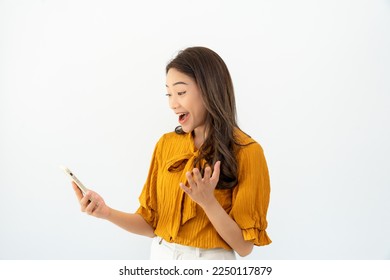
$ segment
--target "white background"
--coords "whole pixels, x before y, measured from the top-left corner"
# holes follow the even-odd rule
[[[145,180],[155,143],[163,133],[172,131],[177,124],[176,116],[170,111],[165,94],[165,65],[180,49],[197,45],[206,46],[218,52],[228,65],[234,81],[240,126],[263,146],[269,167],[272,186],[268,232],[273,242],[270,246],[256,248],[247,259],[390,259],[390,180],[389,176],[390,138],[390,0],[277,1],[173,1],[5,1],[0,2],[0,259],[148,259],[150,239],[130,234],[108,222],[92,218],[80,212],[70,184],[58,166],[62,164],[69,166],[87,186],[99,192],[109,205],[120,210],[132,212],[138,208],[138,198]]]

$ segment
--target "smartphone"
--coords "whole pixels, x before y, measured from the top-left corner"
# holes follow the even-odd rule
[[[60,167],[65,173],[79,188],[83,194],[84,196],[88,190],[74,174],[74,173],[70,171],[67,167],[63,166],[60,166]]]

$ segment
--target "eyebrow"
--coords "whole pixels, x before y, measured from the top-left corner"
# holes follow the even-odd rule
[[[175,86],[180,84],[187,85],[189,85],[187,83],[180,81],[175,83],[171,86]],[[170,86],[166,85],[167,88]]]

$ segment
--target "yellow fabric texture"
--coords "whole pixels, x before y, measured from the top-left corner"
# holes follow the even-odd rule
[[[200,154],[195,146],[191,133],[182,135],[171,132],[163,135],[156,145],[153,155],[147,179],[139,199],[140,205],[136,213],[140,214],[155,230],[155,234],[168,242],[173,242],[184,245],[202,248],[220,248],[231,249],[229,245],[221,238],[209,220],[202,208],[193,201],[188,195],[183,192],[179,185],[180,182],[187,184],[185,173],[192,170],[195,158]],[[224,209],[235,221],[242,230],[244,239],[253,242],[256,246],[269,245],[271,241],[266,233],[267,223],[266,217],[270,194],[270,184],[268,170],[262,147],[254,140],[236,128],[235,133],[235,140],[243,146],[237,146],[236,154],[238,166],[238,184],[234,189],[230,190],[215,189],[215,196]]]

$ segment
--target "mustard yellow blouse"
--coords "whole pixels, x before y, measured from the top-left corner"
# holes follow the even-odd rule
[[[180,182],[187,183],[185,173],[192,170],[195,157],[199,155],[194,143],[191,133],[180,135],[173,132],[162,136],[156,145],[145,185],[139,198],[140,206],[137,211],[155,230],[155,234],[167,241],[189,246],[204,248],[220,248],[231,249],[227,243],[220,237],[201,207],[194,202],[188,195],[183,192],[179,185]],[[270,185],[267,165],[261,146],[254,140],[237,129],[235,135],[237,141],[246,146],[240,146],[236,152],[238,167],[238,185],[232,190],[215,189],[215,196],[224,209],[234,220],[242,230],[244,239],[252,241],[256,246],[266,245],[272,242],[266,234],[267,222],[266,217],[270,195]]]

